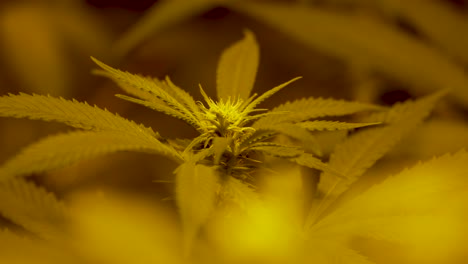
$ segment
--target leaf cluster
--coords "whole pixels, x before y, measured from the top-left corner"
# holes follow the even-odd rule
[[[325,98],[306,98],[284,103],[270,110],[256,108],[264,101],[298,78],[279,85],[260,95],[251,95],[259,62],[259,49],[253,33],[247,31],[242,39],[224,50],[218,63],[216,87],[218,100],[213,100],[199,87],[205,102],[199,102],[168,79],[162,80],[133,74],[113,68],[93,58],[101,69],[96,72],[115,81],[129,95],[117,95],[121,98],[182,120],[200,133],[195,139],[166,139],[150,128],[86,103],[47,96],[20,94],[0,97],[0,116],[45,120],[64,123],[80,130],[48,137],[27,147],[0,167],[0,212],[6,217],[42,238],[53,241],[63,233],[69,216],[63,203],[43,189],[27,181],[24,176],[49,171],[89,158],[121,151],[143,152],[166,156],[179,165],[175,171],[175,195],[181,218],[186,253],[191,250],[200,230],[220,205],[231,202],[237,203],[240,208],[249,208],[250,203],[257,204],[258,198],[252,186],[255,173],[269,165],[262,160],[269,156],[282,159],[295,164],[321,171],[318,189],[321,196],[317,196],[308,212],[306,223],[300,231],[306,235],[305,244],[324,248],[324,252],[336,248],[357,263],[370,263],[362,256],[347,247],[345,242],[353,235],[365,235],[399,241],[391,231],[381,230],[380,225],[390,225],[392,220],[405,221],[410,217],[421,217],[421,214],[403,215],[401,207],[394,207],[404,199],[424,199],[435,193],[439,194],[459,187],[460,174],[465,173],[465,169],[455,169],[449,173],[456,177],[445,183],[440,179],[443,170],[451,164],[456,168],[468,159],[463,151],[451,157],[447,156],[414,168],[411,173],[404,172],[374,187],[355,199],[334,210],[333,205],[361,175],[425,118],[445,92],[436,93],[415,101],[404,102],[389,109],[371,104]],[[319,145],[313,131],[355,131],[334,149],[328,162],[323,162]],[[366,120],[354,123],[326,120],[326,118],[350,115],[363,112],[373,112]],[[388,193],[393,191],[403,198],[385,202],[386,197],[395,197]],[[434,170],[436,172],[426,179],[420,176]],[[415,191],[417,184],[425,184],[423,191]],[[283,141],[276,140],[278,136],[284,136],[289,140]],[[381,202],[380,206],[370,202]],[[343,219],[350,222],[343,225]]]

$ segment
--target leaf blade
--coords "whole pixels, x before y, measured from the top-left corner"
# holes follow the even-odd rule
[[[68,210],[63,202],[59,200],[51,193],[22,178],[13,178],[7,181],[0,181],[0,213],[5,217],[29,231],[37,235],[42,238],[49,239],[57,239],[65,231],[65,227],[68,216]]]
[[[154,138],[135,137],[131,134],[111,132],[99,132],[80,131],[48,137],[35,143],[26,148],[19,154],[9,160],[0,167],[0,181],[8,179],[17,175],[27,175],[33,173],[43,172],[69,165],[80,160],[119,151],[138,151],[162,154],[174,159],[178,162],[182,160],[178,152]]]
[[[127,89],[142,90],[146,96],[151,95],[156,99],[150,100],[152,101],[158,100],[178,112],[181,119],[185,120],[191,124],[200,124],[200,122],[196,116],[184,105],[184,101],[178,101],[180,100],[179,96],[190,96],[187,94],[177,93],[173,91],[169,92],[164,89],[165,85],[161,81],[144,77],[139,75],[126,72],[116,69],[92,57],[91,58],[94,62],[106,72],[105,76],[111,79],[121,86],[128,86]]]
[[[318,98],[309,97],[282,104],[274,108],[270,111],[270,115],[261,118],[252,124],[254,128],[259,129],[264,126],[287,122],[299,122],[314,118],[319,118],[327,116],[339,116],[348,115],[360,112],[369,111],[375,111],[384,109],[383,107],[375,105],[350,101]]]
[[[311,227],[312,232],[333,233],[343,236],[365,236],[400,243],[411,242],[411,238],[405,235],[407,224],[416,223],[420,225],[428,220],[437,220],[454,217],[450,212],[453,208],[446,204],[452,204],[451,200],[462,204],[466,196],[465,192],[467,185],[466,181],[468,156],[467,151],[463,150],[451,155],[445,155],[419,164],[387,178],[382,182],[371,187],[358,196],[344,202],[335,210]],[[425,232],[440,229],[436,224]]]
[[[151,7],[138,22],[119,39],[114,47],[114,52],[119,56],[125,55],[139,44],[152,35],[157,33],[167,27],[209,9],[215,5],[218,0],[201,0],[185,1],[181,0],[177,1],[166,0]]]
[[[176,174],[176,201],[181,215],[184,232],[184,249],[186,254],[189,253],[200,228],[208,219],[210,215],[214,210],[215,206],[216,193],[218,186],[219,176],[214,168],[194,163],[189,161],[179,166],[175,172]]]
[[[353,135],[340,145],[338,145],[330,157],[329,165],[345,177],[345,178],[338,179],[331,177],[326,172],[321,174],[321,180],[319,184],[319,189],[326,194],[327,199],[324,206],[319,207],[319,214],[342,193],[346,191],[350,184],[354,182],[371,166],[396,144],[402,137],[406,135],[426,118],[429,114],[437,101],[444,94],[439,92],[414,102],[408,102],[395,106],[387,113],[379,113],[374,116],[381,116],[376,120],[389,123],[388,126],[371,128]]]
[[[133,133],[147,136],[160,137],[152,129],[135,123],[103,109],[73,100],[66,100],[62,98],[56,98],[48,96],[36,95],[30,95],[22,93],[18,95],[11,94],[7,96],[0,97],[0,116],[20,118],[27,118],[35,120],[54,121],[61,122],[73,127],[87,130],[104,131],[125,131],[128,133]]]
[[[377,122],[361,123],[352,123],[336,121],[315,120],[313,121],[309,121],[297,123],[298,126],[306,129],[310,131],[321,131],[328,130],[326,131],[347,130],[351,130],[356,128],[360,128],[370,126],[381,124],[382,123]]]
[[[216,85],[218,99],[226,101],[230,98],[235,101],[238,97],[245,101],[249,97],[254,84],[259,62],[259,48],[254,35],[249,31],[245,31],[243,39],[235,43],[223,51],[223,52],[218,63]]]

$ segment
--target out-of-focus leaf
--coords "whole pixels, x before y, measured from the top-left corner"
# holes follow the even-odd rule
[[[389,153],[389,156],[393,158],[404,157],[418,159],[426,159],[446,153],[453,152],[461,148],[468,148],[468,125],[464,120],[460,120],[443,118],[429,120],[420,126],[399,144],[396,147],[393,151]]]
[[[176,171],[176,200],[181,216],[184,235],[184,249],[187,255],[191,251],[200,227],[205,224],[209,217],[213,213],[215,206],[216,192],[219,186],[219,176],[215,168],[197,164],[190,161],[179,166]]]
[[[380,124],[378,123],[351,123],[335,121],[315,120],[313,121],[308,121],[297,123],[297,125],[310,131],[321,131],[326,130],[330,131],[339,130],[351,130],[357,128],[365,127]]]
[[[329,264],[333,263],[360,264],[375,264],[373,262],[358,252],[350,248],[344,243],[340,243],[337,237],[331,236],[312,236],[306,243],[305,252],[302,259],[305,263],[312,263]]]
[[[132,198],[105,192],[99,195],[79,193],[72,198],[71,206],[73,215],[70,227],[71,236],[65,242],[86,261],[80,263],[113,263],[117,264],[138,263],[163,263],[176,264],[181,262],[180,234],[169,214],[153,202],[141,199]]]
[[[100,13],[94,11],[92,7],[84,5],[78,1],[72,0],[72,3],[68,3],[64,4],[65,1],[57,2],[57,6],[53,8],[49,8],[49,12],[53,14],[55,21],[54,25],[64,40],[65,44],[71,46],[71,49],[79,51],[85,58],[91,54],[98,54],[103,57],[107,57],[109,55],[109,46],[111,43],[110,28],[104,26],[101,19],[102,17]]]
[[[0,260],[2,263],[21,264],[27,264],[46,263],[53,264],[70,263],[74,264],[83,263],[82,260],[75,258],[73,254],[68,254],[71,253],[64,250],[64,249],[38,239],[31,239],[17,235],[7,230],[0,230],[0,245],[1,251]]]
[[[235,43],[222,52],[218,65],[216,86],[218,99],[225,101],[229,99],[234,100],[238,99],[247,100],[254,85],[256,75],[259,61],[259,48],[254,35],[250,31],[246,31],[243,39]]]
[[[122,56],[129,52],[133,48],[152,35],[157,33],[165,28],[197,14],[197,13],[201,13],[213,7],[219,0],[193,0],[189,1],[179,0],[164,0],[156,4],[148,10],[144,17],[127,31],[114,47],[116,55]]]
[[[253,189],[249,187],[249,185],[237,179],[232,177],[228,177],[227,179],[223,179],[220,192],[220,199],[221,203],[226,203],[231,205],[234,204],[242,210],[247,212],[258,205],[260,200],[257,193]]]
[[[406,1],[394,0],[381,0],[377,1],[371,0],[358,1],[350,0],[339,0],[335,2],[347,2],[354,5],[361,6],[370,6],[382,10],[386,13],[399,19],[403,19],[418,31],[430,39],[437,45],[455,58],[468,63],[468,35],[460,32],[468,32],[468,16],[461,11],[451,7],[449,3],[441,1],[427,0]]]
[[[450,7],[449,4],[442,1],[409,1],[387,0],[387,5],[390,5],[392,10],[409,21],[413,25],[425,35],[427,36],[443,49],[449,53],[454,57],[463,61],[468,65],[468,34],[462,32],[468,32],[468,16],[460,11]]]
[[[45,239],[57,239],[64,232],[67,219],[67,210],[64,204],[56,198],[53,194],[48,192],[42,188],[21,178],[14,178],[6,181],[0,182],[0,214],[9,219],[16,224],[22,226],[27,230],[36,234]]]
[[[353,135],[337,146],[330,158],[329,165],[332,169],[336,170],[346,178],[336,178],[326,172],[322,173],[319,186],[319,190],[325,193],[326,197],[323,203],[311,217],[316,217],[335,199],[341,194],[348,189],[349,185],[356,181],[361,175],[388,151],[404,136],[421,123],[426,116],[428,116],[437,101],[444,94],[439,92],[414,102],[408,102],[395,106],[386,113],[381,113],[375,114],[377,120],[388,124],[387,126],[371,128]],[[318,219],[308,219],[314,221]]]
[[[258,201],[252,200],[247,205],[247,212],[231,207],[226,209],[227,213],[215,218],[207,228],[210,236],[210,240],[216,243],[217,252],[222,254],[223,263],[291,263],[302,263],[295,260],[296,246],[300,245],[301,241],[297,235],[297,226],[291,224],[291,220],[294,216],[283,214],[284,211],[277,207],[273,206],[269,207],[257,204]]]
[[[418,246],[424,245],[434,247],[442,246],[446,243],[455,246],[463,236],[456,231],[462,224],[460,209],[466,198],[466,193],[468,169],[466,165],[468,161],[468,154],[464,150],[452,155],[446,155],[415,166],[387,179],[354,198],[344,202],[334,211],[310,227],[310,235],[319,234],[327,234],[339,237],[365,236],[400,243],[407,243]],[[428,238],[433,238],[430,242],[424,240]],[[420,229],[422,225],[426,230]]]
[[[226,2],[232,7],[248,14],[270,25],[275,27],[294,38],[314,48],[343,59],[352,63],[357,62],[367,65],[371,68],[408,83],[415,89],[426,93],[438,89],[452,89],[452,98],[464,105],[468,104],[468,77],[459,66],[450,61],[447,57],[430,47],[386,24],[364,16],[360,13],[343,13],[300,5],[239,1]]]

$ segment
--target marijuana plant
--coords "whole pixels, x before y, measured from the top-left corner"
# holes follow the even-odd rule
[[[117,95],[122,99],[139,104],[182,120],[200,133],[194,139],[173,139],[164,137],[150,128],[86,103],[47,96],[22,94],[0,97],[0,115],[61,122],[81,130],[49,137],[31,145],[0,167],[0,211],[2,215],[48,241],[59,242],[63,240],[68,214],[66,206],[46,191],[21,177],[62,167],[83,159],[118,151],[135,151],[167,156],[178,164],[175,174],[175,195],[181,217],[186,250],[190,249],[200,229],[221,204],[236,203],[241,208],[251,208],[257,199],[254,188],[256,172],[268,166],[262,159],[267,155],[321,171],[318,191],[302,227],[296,232],[301,234],[297,239],[306,250],[300,256],[302,261],[313,261],[317,263],[335,263],[341,261],[348,263],[372,263],[346,244],[354,236],[364,236],[400,242],[404,240],[398,233],[398,223],[422,219],[430,214],[418,201],[460,188],[460,175],[467,172],[462,166],[468,158],[467,153],[462,151],[452,156],[446,156],[399,174],[366,191],[353,199],[340,204],[339,199],[359,177],[404,136],[427,116],[444,92],[439,92],[415,101],[398,104],[389,109],[370,104],[322,98],[305,98],[282,104],[270,110],[258,108],[261,103],[298,78],[293,79],[260,95],[251,94],[259,61],[259,50],[253,33],[246,32],[244,38],[224,50],[218,63],[216,87],[218,100],[211,99],[200,86],[203,102],[198,102],[167,78],[163,80],[137,75],[115,69],[93,58],[101,69],[96,72],[115,81],[128,95]],[[348,136],[335,148],[326,164],[320,157],[321,151],[312,132],[327,130],[349,130],[368,127]],[[373,113],[359,123],[324,120],[327,116],[343,116],[366,111]],[[9,233],[0,233],[7,240],[14,236]],[[448,183],[440,176],[447,170]],[[276,140],[278,136],[284,136],[289,140]]]
[[[270,111],[257,108],[259,104],[298,78],[293,79],[270,90],[261,95],[251,94],[259,60],[258,46],[252,33],[246,32],[244,38],[224,51],[219,62],[217,73],[217,101],[210,98],[200,86],[200,91],[206,103],[197,102],[186,92],[172,83],[170,79],[161,80],[132,74],[115,69],[93,58],[102,69],[97,73],[113,79],[121,88],[132,96],[118,95],[122,99],[137,103],[185,121],[201,134],[193,139],[166,139],[150,128],[140,125],[104,110],[84,103],[46,96],[21,94],[0,97],[0,115],[61,122],[83,130],[49,137],[30,146],[4,164],[0,170],[0,179],[5,180],[61,167],[82,159],[117,151],[138,151],[164,155],[180,164],[176,172],[176,198],[189,239],[193,239],[197,230],[205,221],[215,206],[218,196],[228,196],[226,185],[248,186],[253,172],[261,166],[261,162],[252,157],[257,153],[280,157],[308,167],[331,172],[332,177],[339,177],[312,153],[320,153],[313,136],[309,131],[351,129],[370,125],[375,123],[352,123],[318,120],[309,120],[332,115],[336,116],[380,109],[374,105],[330,99],[310,98],[289,102]],[[283,134],[303,143],[285,145],[271,141],[277,134]]]

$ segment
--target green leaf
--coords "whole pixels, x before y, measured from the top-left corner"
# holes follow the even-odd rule
[[[254,84],[259,62],[259,48],[254,35],[249,31],[245,31],[245,35],[243,39],[235,43],[223,51],[218,64],[217,73],[217,79],[216,83],[218,99],[225,101],[229,99],[234,100],[238,98],[246,101],[249,96]]]
[[[195,116],[199,119],[200,119],[200,115],[201,111],[198,105],[190,94],[173,83],[167,75],[165,81],[161,81],[153,78],[153,81],[158,82],[159,82],[160,87],[161,87],[172,96],[178,100],[180,102]]]
[[[261,129],[267,130],[274,131],[279,133],[297,140],[301,142],[301,144],[305,150],[311,151],[320,156],[321,154],[320,148],[319,144],[314,136],[306,129],[299,126],[295,124],[285,123],[280,124],[264,125]]]
[[[150,8],[139,21],[126,32],[117,42],[114,48],[114,52],[119,56],[122,56],[126,54],[139,44],[151,36],[158,33],[168,27],[212,8],[218,0],[193,0],[189,1],[179,0],[165,0],[159,2]]]
[[[101,62],[94,58],[92,59],[95,63],[107,72],[106,76],[113,80],[121,86],[127,86],[137,90],[141,90],[150,94],[167,106],[178,112],[179,118],[185,120],[191,124],[200,124],[198,118],[184,104],[186,100],[190,100],[189,95],[174,91],[168,92],[164,89],[165,85],[162,85],[160,81],[158,81],[138,75],[125,72],[115,69]],[[186,97],[183,100],[179,101],[180,96]],[[175,94],[178,96],[173,96]]]
[[[303,154],[296,158],[290,159],[292,161],[300,165],[315,169],[322,170],[320,171],[328,172],[331,174],[336,174],[335,172],[331,170],[330,166],[319,159],[308,153],[303,153]]]
[[[149,108],[159,112],[161,112],[170,116],[177,118],[186,122],[196,128],[198,128],[199,124],[198,123],[194,123],[191,119],[189,119],[184,115],[170,107],[164,104],[162,104],[158,102],[151,101],[147,101],[139,99],[124,95],[117,94],[116,97],[120,98],[127,101],[142,105]]]
[[[396,19],[402,19],[413,27],[420,33],[424,35],[442,49],[443,51],[448,53],[456,59],[459,59],[468,64],[468,51],[466,48],[468,45],[468,35],[459,33],[461,29],[468,30],[468,19],[464,14],[455,8],[451,7],[449,2],[429,1],[410,1],[386,0],[384,1],[349,1],[359,5],[368,5],[380,9],[387,14],[392,16]],[[444,24],[439,22],[444,20]],[[434,19],[435,16],[439,19]]]
[[[9,180],[0,182],[0,214],[14,223],[37,235],[42,238],[49,239],[57,239],[65,230],[68,215],[68,211],[63,202],[60,201],[51,193],[22,178],[13,178]]]
[[[379,121],[389,124],[386,126],[370,128],[352,135],[336,147],[329,160],[329,166],[337,171],[345,177],[338,179],[325,172],[321,175],[321,179],[319,185],[319,190],[326,194],[326,199],[323,205],[318,210],[323,210],[342,193],[354,182],[370,167],[396,144],[400,139],[406,135],[417,126],[422,123],[423,119],[427,117],[437,102],[443,94],[440,92],[414,102],[410,101],[395,106],[386,113],[375,114],[375,117],[370,119]]]
[[[179,166],[176,171],[176,201],[180,212],[184,234],[184,248],[186,253],[189,253],[195,240],[199,230],[205,223],[215,208],[216,194],[219,183],[219,176],[215,168],[202,165],[189,161]]]
[[[327,264],[331,263],[342,264],[375,264],[371,261],[366,257],[357,252],[344,243],[339,242],[339,237],[331,235],[325,236],[313,234],[307,239],[305,252],[303,257],[304,263],[320,263]]]
[[[304,43],[309,46],[352,63],[357,62],[409,84],[420,92],[432,92],[438,89],[453,89],[452,98],[465,105],[468,103],[468,78],[463,69],[451,61],[443,54],[415,38],[398,30],[390,25],[374,19],[370,16],[365,16],[359,12],[340,12],[322,8],[297,4],[290,4],[250,1],[225,1],[229,6],[274,27],[295,39]],[[361,34],[355,34],[355,28],[359,28]]]
[[[276,136],[277,132],[272,131],[268,130],[256,130],[254,133],[243,139],[243,140],[240,145],[241,150],[242,149],[247,148],[254,144],[267,140]]]
[[[370,126],[381,124],[379,122],[367,123],[353,123],[334,121],[314,120],[316,121],[309,121],[297,123],[298,126],[306,129],[310,131],[321,131],[326,130],[330,131],[341,130],[348,130]]]
[[[262,102],[270,97],[291,83],[301,78],[302,77],[298,77],[291,79],[291,80],[277,86],[269,90],[261,95],[257,98],[255,99],[243,109],[243,113],[248,113],[253,112],[257,105],[258,105]]]
[[[11,95],[0,97],[0,116],[35,119],[36,120],[55,121],[67,124],[67,125],[81,129],[99,131],[119,131],[146,137],[159,137],[159,135],[143,125],[138,125],[133,122],[95,106],[93,107],[85,103],[78,102],[75,100],[70,101],[62,98],[56,98],[48,96],[32,95],[21,93],[18,95]]]
[[[222,180],[220,192],[219,196],[220,198],[220,202],[225,204],[232,205],[234,204],[242,210],[255,214],[257,212],[250,210],[255,210],[261,202],[258,194],[254,191],[250,185],[239,180],[233,177],[228,177]]]
[[[66,134],[61,134],[49,137],[33,144],[26,148],[20,153],[6,162],[0,169],[0,181],[6,180],[16,175],[26,175],[34,173],[42,172],[66,166],[81,160],[119,151],[135,151],[165,155],[179,162],[181,158],[178,152],[154,138],[148,137],[136,137],[131,134],[116,132],[84,132],[80,131]]]
[[[73,264],[83,263],[83,260],[76,256],[76,253],[72,252],[66,245],[55,243],[50,243],[41,239],[33,239],[20,235],[19,235],[7,230],[0,230],[0,247],[2,250],[1,259],[2,263],[29,264],[41,263],[56,264],[68,263]]]
[[[141,101],[133,101],[139,103],[155,110],[174,116],[178,118],[185,119],[185,116],[180,114],[175,110],[167,106],[163,101],[159,99],[150,92],[146,90],[143,90],[133,85],[129,85],[128,83],[115,80],[113,74],[104,70],[94,70],[95,74],[112,79],[117,83],[122,90],[129,94],[137,97],[141,99]],[[182,89],[173,84],[169,77],[164,80],[160,80],[156,78],[146,77],[140,77],[145,79],[149,82],[153,82],[157,86],[162,89],[181,103],[193,114],[198,117],[200,110],[192,96]],[[131,101],[129,98],[121,95],[116,95],[119,97]]]
[[[280,123],[289,122],[299,122],[314,118],[319,118],[327,116],[339,116],[352,114],[365,111],[375,111],[384,109],[383,107],[375,105],[363,103],[341,100],[317,98],[305,98],[280,105],[274,108],[268,113],[272,113],[256,121],[252,126],[257,129],[267,126]]]
[[[372,187],[350,200],[345,201],[335,210],[310,227],[310,233],[333,234],[343,237],[364,236],[400,243],[410,242],[411,238],[405,234],[410,226],[424,225],[427,229],[424,233],[431,233],[440,229],[439,220],[449,219],[455,217],[449,213],[456,203],[464,204],[466,193],[468,169],[468,153],[463,150],[453,155],[446,155],[417,165],[409,169],[404,170],[396,175],[389,177],[382,182]],[[434,224],[434,226],[427,226],[427,224]],[[459,209],[455,209],[457,215]]]

